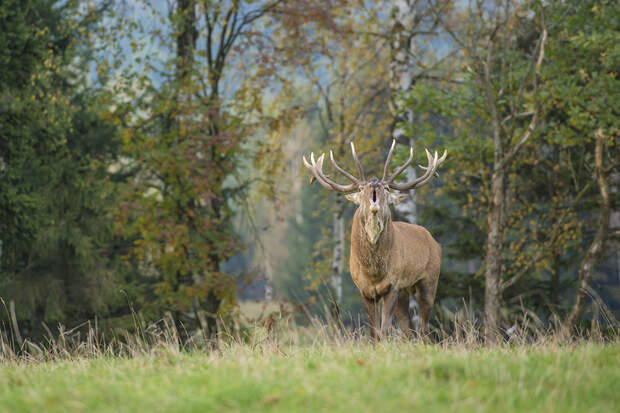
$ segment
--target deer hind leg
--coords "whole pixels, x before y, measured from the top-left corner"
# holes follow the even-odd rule
[[[383,296],[382,316],[381,323],[381,336],[385,335],[391,327],[396,305],[399,293],[397,289],[393,288],[387,294]]]
[[[409,315],[409,291],[405,290],[401,290],[399,293],[397,303],[396,302],[395,314],[399,324],[401,330],[406,337],[410,339],[413,329],[413,324],[411,319]]]
[[[418,304],[420,312],[420,331],[421,335],[427,334],[429,321],[433,306],[435,297],[438,280],[437,276],[432,278],[422,279],[416,284],[418,295]]]
[[[372,339],[377,339],[378,335],[379,307],[379,299],[370,299],[362,295],[362,299],[369,321],[369,325],[370,335]]]

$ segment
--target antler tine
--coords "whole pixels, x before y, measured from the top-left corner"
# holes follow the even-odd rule
[[[441,158],[438,159],[437,163],[437,167],[446,159],[447,155],[447,150],[444,150],[444,152]],[[421,166],[423,165],[418,165],[420,168],[426,171],[428,168],[429,167]],[[434,176],[439,177],[439,174],[438,174],[435,169]]]
[[[387,182],[391,182],[401,173],[407,168],[413,159],[413,146],[410,146],[410,152],[408,160],[400,167],[388,178]]]
[[[433,156],[429,152],[426,148],[425,150],[427,157],[428,165],[425,169],[425,173],[419,178],[411,182],[407,183],[399,184],[391,182],[388,182],[389,187],[401,191],[405,191],[410,190],[425,184],[427,182],[435,175],[437,169],[442,162],[446,159],[447,155],[447,151],[446,150],[440,159],[436,151]]]
[[[352,155],[356,164],[362,182],[366,182],[365,174],[362,166],[356,153],[353,141],[351,141],[350,146],[351,144]]]
[[[422,165],[418,164],[418,167],[424,170],[425,171],[429,168]],[[434,175],[435,177],[439,177],[439,175],[437,171],[435,171]]]
[[[396,143],[396,139],[392,139],[392,143],[389,151],[384,165],[384,169],[382,178],[382,182],[386,180],[387,172],[388,172],[389,164],[391,160],[394,148]]]
[[[336,170],[345,176],[350,180],[355,183],[359,186],[360,182],[359,180],[349,173],[340,167],[335,161],[332,150],[330,150],[330,158],[333,165]]]
[[[439,160],[438,166],[442,163],[444,162],[447,157],[447,150],[444,150],[444,152],[442,156]]]
[[[306,160],[305,155],[302,155],[302,160],[305,167],[309,169],[312,169],[312,167],[310,163]],[[313,184],[316,179],[316,177],[312,174],[309,181],[310,184]]]
[[[329,190],[333,190],[333,188],[327,182],[323,180],[321,176],[315,172],[314,167],[315,162],[313,153],[311,153],[310,159],[311,163],[310,163],[306,160],[305,156],[301,156],[304,164],[307,168],[311,170],[313,177],[324,187]]]
[[[445,160],[447,156],[447,152],[445,149],[444,153],[441,158],[437,159],[437,154],[435,151],[434,165],[432,169],[433,169],[433,173],[429,175],[424,179],[419,182],[416,186],[422,186],[434,176],[439,176],[437,172],[437,169],[444,160]],[[430,167],[428,167],[424,169],[428,169]]]
[[[358,185],[355,183],[348,185],[341,185],[334,182],[324,175],[322,171],[322,167],[324,159],[324,153],[315,160],[314,153],[310,153],[310,163],[306,160],[305,156],[302,156],[303,164],[311,171],[313,175],[322,186],[329,190],[332,190],[340,192],[353,192],[358,189]]]

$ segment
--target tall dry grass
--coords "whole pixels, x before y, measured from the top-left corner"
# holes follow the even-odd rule
[[[57,360],[110,357],[132,358],[136,357],[185,352],[223,352],[248,350],[277,353],[293,347],[346,347],[367,346],[372,343],[368,335],[364,320],[359,317],[335,317],[326,304],[321,314],[315,315],[302,306],[299,310],[305,312],[308,323],[301,324],[295,321],[293,306],[277,306],[275,311],[268,312],[262,311],[259,318],[235,317],[226,321],[220,320],[220,331],[216,338],[209,338],[203,330],[179,333],[172,317],[168,315],[155,323],[146,323],[138,314],[133,313],[134,331],[104,334],[98,326],[97,320],[89,321],[70,329],[60,324],[53,330],[44,324],[47,333],[44,340],[36,343],[21,335],[14,311],[4,304],[9,323],[0,323],[0,363],[12,363],[19,362],[34,363]],[[524,308],[510,328],[497,332],[501,339],[493,346],[568,346],[587,342],[606,343],[620,343],[620,324],[602,303],[594,304],[599,306],[598,313],[603,316],[593,320],[587,328],[578,328],[568,332],[562,326],[561,320],[556,315],[548,322],[544,322],[534,313]],[[480,316],[465,302],[461,308],[448,314],[439,309],[441,316],[436,318],[431,332],[425,336],[415,333],[408,337],[395,327],[382,343],[413,341],[420,345],[446,349],[460,348],[466,350],[474,350],[487,346],[484,341]],[[189,337],[188,341],[182,341],[180,337]]]

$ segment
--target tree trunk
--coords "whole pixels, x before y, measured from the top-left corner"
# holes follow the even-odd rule
[[[610,190],[608,181],[603,162],[605,141],[602,130],[598,129],[595,133],[595,154],[594,158],[596,179],[600,194],[599,205],[599,213],[595,236],[580,266],[578,274],[578,287],[575,298],[574,304],[564,324],[564,328],[570,332],[581,312],[584,303],[586,299],[590,281],[595,267],[602,257],[605,247],[611,210],[610,201]]]
[[[178,0],[177,5],[176,55],[177,105],[171,118],[176,120],[170,123],[177,131],[179,140],[185,135],[181,132],[192,128],[191,123],[192,117],[191,108],[194,95],[192,90],[191,77],[194,67],[194,57],[198,33],[197,29],[196,0]],[[192,313],[194,318],[188,317],[186,313],[180,311],[176,312],[177,320],[177,326],[182,342],[190,339],[194,330],[198,328],[202,328],[207,338],[214,339],[217,333],[217,313],[221,300],[215,291],[210,291],[204,296],[192,301]],[[191,285],[202,281],[203,277],[217,276],[220,258],[217,252],[217,245],[210,245],[208,249],[215,252],[209,256],[209,270],[213,275],[197,273],[191,270],[186,276],[178,276],[178,287]],[[186,204],[179,204],[179,217],[181,221],[186,213],[186,209],[195,209],[199,203],[195,200],[191,200]],[[212,204],[212,214],[218,218],[220,206],[217,201]],[[191,223],[189,223],[189,231],[195,233],[199,230]],[[204,313],[204,320],[200,319]]]
[[[484,325],[485,340],[492,343],[497,341],[499,329],[499,323],[501,296],[502,261],[503,239],[502,216],[504,199],[504,174],[503,170],[499,169],[493,172],[491,190],[491,201],[490,208],[487,219],[488,231],[486,245],[485,286]]]
[[[487,218],[487,233],[485,267],[485,293],[484,316],[484,335],[486,343],[496,343],[499,337],[499,328],[502,287],[501,283],[502,277],[503,228],[506,196],[505,185],[506,170],[507,166],[504,144],[504,138],[502,134],[499,112],[492,83],[492,68],[494,43],[489,39],[487,48],[486,61],[483,65],[484,71],[480,79],[480,83],[484,91],[487,107],[490,112],[494,152],[493,168],[491,178],[491,191],[489,195],[489,210]]]
[[[6,164],[4,160],[4,156],[0,155],[0,173],[4,171],[6,167]],[[0,239],[0,271],[2,268],[2,253],[3,241],[4,240]]]
[[[196,29],[196,13],[195,0],[179,0],[177,8],[180,19],[180,25],[177,37],[177,78],[182,81],[185,81],[191,73],[193,64],[194,52],[198,33]]]
[[[344,219],[343,214],[345,205],[342,197],[338,195],[336,202],[336,209],[333,215],[333,238],[335,242],[333,249],[333,257],[331,271],[330,283],[333,295],[332,297],[335,314],[339,314],[339,307],[342,302],[342,275],[344,267],[344,244],[345,240],[344,227]]]
[[[550,281],[549,292],[550,304],[552,312],[556,313],[559,309],[559,303],[560,299],[559,296],[560,282],[561,264],[561,260],[559,255],[554,255],[553,262],[551,272],[551,277]]]
[[[403,108],[399,101],[399,95],[410,90],[412,83],[412,65],[410,61],[410,46],[411,40],[405,29],[411,25],[414,18],[414,12],[410,4],[404,0],[394,0],[391,13],[392,26],[390,75],[391,103],[390,109],[394,118],[394,128],[392,132],[392,137],[397,140],[405,138],[405,131],[397,125],[401,123],[406,123],[412,120],[413,114]],[[417,210],[414,190],[410,190],[408,198],[395,207],[397,219],[406,221],[413,224],[417,223]],[[407,181],[417,179],[416,169],[410,165],[406,170]],[[413,139],[406,139],[407,144],[414,145]]]
[[[208,293],[204,303],[204,308],[207,314],[206,320],[207,322],[207,332],[206,330],[207,337],[213,340],[217,337],[218,329],[218,325],[217,320],[219,307],[222,300],[212,291]]]
[[[265,257],[265,263],[264,267],[265,277],[264,300],[267,301],[273,301],[273,269],[270,258],[267,253],[264,253]]]
[[[409,190],[409,197],[400,203],[395,206],[395,211],[397,215],[397,220],[403,220],[412,224],[417,224],[417,210],[415,190]],[[405,171],[407,179],[410,182],[417,179],[417,173],[414,167],[413,168],[410,164]],[[413,146],[413,139],[409,139],[409,144]],[[394,139],[396,139],[396,132],[399,131],[395,129]]]
[[[620,286],[620,238],[615,238],[609,251],[616,251],[615,255],[616,271],[618,286]],[[612,173],[610,176],[610,189],[611,197],[617,198],[618,188],[618,182],[620,182],[620,174]],[[610,220],[609,227],[618,231],[618,228],[620,228],[620,211],[615,210],[610,212]],[[1,247],[1,241],[0,244]]]

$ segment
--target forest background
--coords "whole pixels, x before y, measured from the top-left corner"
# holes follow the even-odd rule
[[[300,156],[332,150],[338,161],[353,171],[348,146],[353,141],[368,175],[379,173],[392,138],[398,142],[393,168],[415,147],[416,163],[423,163],[424,147],[449,153],[435,181],[414,193],[393,212],[397,218],[424,225],[443,246],[443,262],[432,325],[445,328],[466,311],[488,332],[507,332],[525,312],[542,325],[587,326],[592,320],[611,322],[620,315],[620,175],[619,128],[620,6],[614,1],[321,1],[317,0],[263,1],[99,1],[5,0],[0,6],[0,267],[1,326],[18,340],[38,341],[59,324],[77,330],[94,320],[102,331],[124,331],[168,317],[189,337],[198,329],[212,336],[227,325],[273,319],[274,315],[262,310],[248,316],[241,311],[248,301],[281,303],[275,317],[294,317],[301,323],[326,309],[347,324],[361,317],[361,300],[347,272],[348,234],[354,206],[310,183]],[[410,166],[407,179],[417,174]]]

